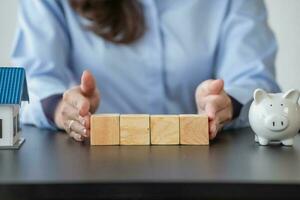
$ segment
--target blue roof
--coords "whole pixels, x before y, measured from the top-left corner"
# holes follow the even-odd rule
[[[24,68],[14,67],[0,67],[0,104],[20,104],[22,100],[23,101],[29,101],[28,91],[27,86],[25,69]]]

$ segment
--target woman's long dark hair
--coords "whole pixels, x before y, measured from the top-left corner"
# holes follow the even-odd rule
[[[145,21],[142,8],[138,0],[69,0],[72,8],[76,11],[82,16],[92,21],[92,25],[88,28],[98,35],[107,40],[115,43],[128,44],[133,42],[140,38],[144,34],[145,30]]]

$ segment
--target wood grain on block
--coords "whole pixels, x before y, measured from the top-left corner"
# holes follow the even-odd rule
[[[150,120],[151,140],[151,144],[158,145],[170,145],[179,144],[179,116],[177,115],[151,115]]]
[[[149,123],[150,119],[149,115],[137,114],[131,114],[129,115],[120,115],[120,144],[123,145],[149,145],[150,143],[150,130]]]
[[[180,144],[189,145],[208,145],[209,143],[208,122],[208,117],[205,115],[180,115],[180,140]]]
[[[120,133],[119,135],[120,123],[119,124],[120,115],[118,114],[101,114],[97,115],[92,115],[91,118],[91,127],[90,144],[93,145],[119,145],[120,141]]]

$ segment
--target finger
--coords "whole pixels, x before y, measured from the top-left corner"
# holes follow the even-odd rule
[[[213,81],[209,84],[208,89],[209,93],[210,92],[209,94],[221,94],[219,93],[223,90],[224,86],[224,81],[222,79],[218,79]]]
[[[96,81],[94,77],[93,76],[90,71],[86,70],[85,70],[82,75],[81,79],[81,83],[80,87],[83,94],[87,96],[92,96],[94,92],[96,89]]]
[[[91,113],[88,113],[87,115],[83,117],[85,121],[85,127],[88,129],[90,129],[90,121]]]
[[[233,115],[231,110],[230,107],[227,107],[217,112],[216,117],[216,121],[220,124],[224,124],[230,121],[231,121]]]
[[[85,129],[88,130],[86,132],[86,136],[83,137],[89,138],[90,136],[90,130],[89,129]]]
[[[89,114],[83,117],[85,121],[85,126],[84,126],[86,130],[85,135],[83,136],[88,137],[90,136],[90,121],[91,113],[89,113]]]
[[[230,103],[231,103],[230,99],[224,95],[209,95],[211,96],[207,96],[203,101],[199,103],[201,108],[201,106],[203,106],[205,111],[210,118],[214,118],[217,112],[227,107],[230,107]]]
[[[217,133],[217,126],[216,122],[217,124],[216,120],[212,120],[210,121],[209,122],[209,136],[210,140],[214,139],[216,137]]]
[[[65,122],[67,122],[67,120],[74,120],[80,123],[84,126],[87,124],[85,123],[87,123],[85,118],[81,116],[80,115],[78,109],[71,105],[71,104],[64,102],[64,104],[62,106],[62,120]]]
[[[70,137],[74,138],[75,140],[80,142],[83,141],[83,137],[79,134],[73,131],[72,131],[69,133]]]
[[[218,95],[211,95],[204,97],[198,102],[197,103],[199,104],[200,108],[205,109],[205,106],[209,103],[211,103],[215,105],[219,110],[222,109],[227,106],[230,105],[231,101],[229,97],[225,94],[227,93],[222,93]]]
[[[223,130],[224,124],[223,125],[222,123],[218,125],[217,128],[217,133],[221,132]]]
[[[100,95],[100,91],[97,89],[96,89],[93,96],[91,97],[89,97],[91,107],[90,105],[90,112],[93,113],[96,111],[100,103],[100,97],[101,99]]]
[[[78,113],[82,116],[83,116],[87,115],[90,109],[90,103],[88,99],[81,94],[79,88],[74,88],[64,93],[63,98],[63,100],[67,102],[78,109]]]
[[[78,122],[77,121],[67,120],[67,125],[69,130],[70,129],[72,131],[76,132],[78,134],[82,135],[84,137],[88,137],[87,132],[87,130],[85,126],[84,126]]]
[[[197,89],[197,98],[205,97],[206,96],[216,94],[220,94],[224,87],[224,81],[222,79],[219,79],[215,80],[209,80],[205,81],[201,84],[199,86]]]
[[[210,139],[211,139],[215,138],[218,132],[221,131],[225,123],[229,122],[232,118],[232,114],[230,110],[230,108],[225,108],[217,113],[215,118],[212,120],[210,120],[209,125]]]
[[[220,132],[223,128],[224,124],[222,124],[215,121],[217,120],[213,120],[209,122],[209,136],[210,140],[214,139],[217,135],[219,131]]]

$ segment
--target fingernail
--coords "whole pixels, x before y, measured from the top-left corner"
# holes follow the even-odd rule
[[[88,129],[86,133],[87,137],[91,136],[90,135],[90,131]]]
[[[87,129],[84,128],[83,131],[83,136],[86,137],[87,137]]]
[[[76,140],[81,141],[82,140],[82,136],[80,135],[76,135]]]

